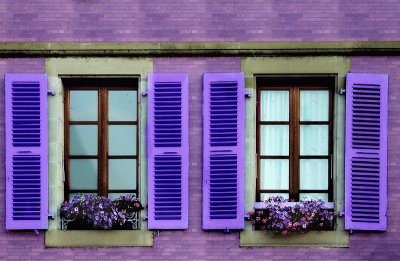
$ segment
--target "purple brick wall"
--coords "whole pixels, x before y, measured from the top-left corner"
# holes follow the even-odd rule
[[[302,1],[288,0],[255,0],[251,1],[233,0],[216,1],[204,0],[187,1],[165,0],[148,1],[144,0],[104,0],[88,1],[36,0],[28,1],[0,0],[0,41],[77,41],[81,42],[148,41],[265,41],[364,40],[398,40],[400,32],[400,1],[394,0],[306,0]]]
[[[400,57],[357,57],[352,59],[352,72],[385,73],[389,74],[389,161],[389,187],[388,230],[384,233],[356,233],[350,237],[350,249],[286,248],[239,248],[239,233],[204,232],[201,228],[201,209],[202,195],[201,191],[202,159],[202,73],[207,72],[217,72],[240,71],[240,58],[164,58],[156,59],[154,66],[156,72],[189,72],[190,88],[190,120],[189,141],[190,147],[189,188],[190,194],[189,229],[185,231],[162,231],[159,237],[155,236],[154,247],[150,248],[137,247],[133,248],[97,248],[77,249],[71,248],[45,249],[43,233],[38,237],[34,236],[33,232],[6,232],[4,228],[4,203],[0,205],[0,243],[0,260],[137,260],[297,260],[400,260],[400,216],[400,210],[398,206],[400,199],[400,179],[397,160],[400,156],[400,139],[398,134],[400,130],[400,122],[397,118],[400,110]],[[0,77],[3,82],[4,73],[44,73],[44,59],[1,59],[0,64]],[[0,146],[4,146],[4,82],[0,83]],[[0,150],[0,184],[0,199],[4,197],[4,152]]]

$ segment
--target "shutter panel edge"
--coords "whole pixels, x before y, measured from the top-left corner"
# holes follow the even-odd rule
[[[188,73],[150,73],[148,76],[148,130],[147,128],[148,136],[147,146],[148,150],[148,229],[188,229],[188,208],[189,204],[188,185],[189,161],[189,100],[189,90]],[[154,104],[152,104],[154,96],[154,85],[158,82],[180,82],[181,84],[182,105],[181,109],[182,139],[180,148],[154,148],[155,141],[153,133],[155,129],[154,124]],[[177,220],[155,220],[155,192],[153,188],[155,187],[155,177],[151,172],[155,166],[155,156],[160,154],[163,151],[168,154],[180,152],[181,160],[181,205],[181,219]]]
[[[207,230],[244,229],[244,187],[245,165],[244,160],[245,138],[245,103],[244,80],[244,72],[238,73],[205,73],[203,76],[203,214],[202,229]],[[210,157],[214,150],[217,156],[220,153],[232,153],[237,152],[237,200],[236,219],[210,219],[210,172]],[[210,87],[211,82],[237,82],[238,91],[237,92],[237,106],[238,110],[237,114],[238,118],[237,129],[237,146],[218,146],[211,149],[210,138],[210,127],[211,113],[209,108],[211,96]]]
[[[6,230],[15,230],[48,229],[48,120],[47,97],[47,74],[5,74],[5,137],[6,193]],[[13,139],[13,119],[12,100],[15,94],[13,92],[13,84],[23,84],[39,84],[39,100],[40,106],[38,110],[40,117],[39,130],[40,134],[39,141],[40,146],[22,146],[21,142],[26,142],[26,136],[20,135],[19,140],[17,134],[14,142]],[[32,195],[27,202],[26,199],[19,199],[19,206],[14,205],[13,201],[14,185],[18,189],[23,189],[24,184],[17,184],[21,182],[17,182],[13,185],[14,179],[13,164],[21,163],[24,164],[24,159],[29,159],[28,162],[32,162],[39,157],[40,162],[39,173],[40,182],[39,188],[40,202],[39,207],[37,206],[38,202],[33,203]],[[34,205],[40,210],[31,211],[39,213],[29,215],[24,212],[29,204],[32,209]],[[37,193],[37,187],[25,188],[31,191],[25,191],[18,195],[23,195],[23,193]],[[20,93],[24,99],[29,98],[34,99],[35,94],[28,95]],[[35,110],[34,107],[27,110],[31,112]],[[25,161],[25,168],[29,169]],[[25,127],[18,131],[23,132]],[[35,119],[31,115],[30,120]],[[25,86],[19,86],[21,89]],[[34,90],[29,90],[30,92],[34,92]],[[34,143],[31,138],[32,145]],[[27,88],[33,88],[32,86]]]
[[[382,74],[372,74],[348,73],[346,81],[346,121],[345,154],[345,229],[350,230],[362,230],[385,231],[387,227],[387,165],[388,105],[388,75]],[[379,86],[380,103],[379,112],[380,117],[379,142],[379,150],[374,149],[372,145],[368,146],[367,142],[353,145],[353,121],[353,104],[355,87],[370,86]],[[353,187],[353,177],[355,186],[359,186],[357,189],[362,191],[362,185],[365,180],[360,180],[365,173],[358,171],[358,177],[354,176],[352,170],[356,171],[362,164],[362,158],[366,159],[371,165],[378,160],[379,166],[379,175],[378,179],[379,185],[378,198],[379,196],[378,212],[370,210],[372,217],[365,217],[365,211],[375,203],[372,202],[373,198],[370,193],[365,200],[365,204],[362,204],[362,199],[354,202],[357,206],[353,207],[352,195],[354,194]],[[366,190],[373,191],[369,186]],[[375,177],[369,179],[377,180],[375,173]],[[358,91],[360,95],[366,95]],[[367,113],[372,113],[368,109]],[[354,150],[354,146],[359,147]],[[369,172],[373,172],[370,167]],[[366,146],[365,150],[362,146]],[[357,159],[360,163],[356,163]],[[356,213],[355,209],[359,210]]]

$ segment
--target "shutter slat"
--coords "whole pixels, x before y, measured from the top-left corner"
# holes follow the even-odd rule
[[[388,89],[388,76],[384,75],[362,74],[350,73],[347,75],[346,92],[346,140],[345,183],[346,188],[345,195],[345,228],[353,230],[386,230],[387,188],[387,145]]]
[[[148,74],[149,85],[148,94],[148,170],[148,196],[149,215],[148,229],[184,229],[188,228],[188,124],[188,74],[161,73]]]
[[[208,73],[204,74],[203,85],[203,185],[203,229],[242,229],[244,226],[244,108],[244,77],[243,73]]]
[[[48,143],[47,88],[47,76],[42,74],[27,75],[25,74],[7,74],[5,77],[5,91],[6,145],[6,229],[12,230],[25,229],[47,229],[48,225]]]

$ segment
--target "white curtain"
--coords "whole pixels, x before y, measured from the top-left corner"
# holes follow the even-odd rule
[[[289,91],[261,91],[261,121],[289,121]]]
[[[300,121],[328,121],[329,117],[329,91],[320,90],[316,91],[312,90],[308,90],[306,91],[300,91]]]
[[[289,189],[289,159],[262,159],[260,168],[261,172],[261,189],[277,189],[281,190],[285,189]]]
[[[315,189],[328,190],[328,159],[300,159],[300,190],[310,190]]]

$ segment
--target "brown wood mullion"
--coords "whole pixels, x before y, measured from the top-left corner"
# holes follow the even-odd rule
[[[288,190],[281,190],[265,189],[260,189],[260,193],[290,193],[290,191]]]
[[[137,121],[108,121],[108,125],[138,125]]]
[[[257,89],[256,109],[256,150],[257,160],[256,164],[257,168],[256,183],[256,202],[260,202],[261,200],[260,195],[261,197],[260,186],[260,135],[260,130],[259,132],[260,126],[260,103],[261,89]]]
[[[65,175],[64,188],[64,199],[68,201],[69,201],[69,191],[70,177],[69,172],[70,168],[69,167],[70,163],[69,156],[69,128],[68,119],[69,121],[70,94],[69,89],[66,89],[64,95],[65,93],[64,108],[64,117],[66,124],[64,124],[64,171]]]
[[[100,100],[99,98],[100,104],[99,113],[100,117],[99,122],[99,131],[100,129],[99,138],[99,157],[98,186],[99,194],[102,196],[107,196],[107,154],[108,152],[107,147],[108,143],[107,126],[107,111],[108,113],[107,104],[107,90],[104,86],[99,89],[100,96]]]
[[[98,159],[98,156],[96,155],[69,155],[69,159]]]
[[[292,119],[293,121],[293,131],[292,129],[293,136],[293,140],[292,144],[293,148],[292,158],[293,168],[292,167],[293,172],[291,173],[292,179],[292,186],[290,190],[290,199],[292,200],[299,201],[299,195],[300,179],[299,170],[300,138],[300,130],[299,132],[300,126],[299,127],[300,119],[300,94],[299,87],[293,87],[293,111],[292,109],[293,115]]]
[[[69,121],[68,124],[71,125],[98,125],[98,121]]]
[[[334,95],[334,86],[331,87],[333,88],[329,88],[329,133],[328,140],[329,138],[328,147],[329,145],[328,152],[329,156],[328,161],[328,191],[329,189],[328,196],[328,200],[333,203],[333,167],[334,165],[332,161],[333,161],[333,123],[334,101],[333,103]]]
[[[288,121],[259,121],[257,122],[261,125],[288,125],[291,123]]]
[[[300,125],[328,125],[331,123],[328,121],[299,121]]]
[[[110,159],[138,159],[138,156],[134,155],[136,156],[131,155],[133,156],[127,155],[111,155],[113,156],[108,155],[107,158]]]

